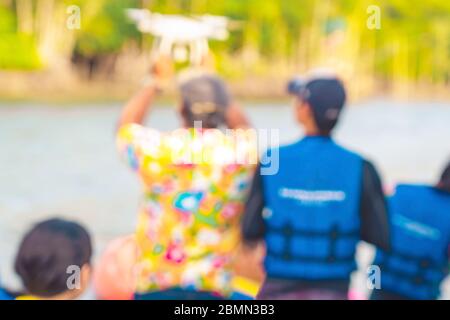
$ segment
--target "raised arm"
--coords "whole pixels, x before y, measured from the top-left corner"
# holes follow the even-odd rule
[[[158,90],[154,83],[147,85],[143,88],[128,102],[124,108],[118,123],[118,129],[128,124],[142,124],[146,116],[151,105]]]
[[[162,83],[166,81],[173,73],[173,65],[171,59],[166,57],[161,57],[153,66],[149,77],[141,90],[130,99],[123,109],[118,125],[118,129],[128,124],[142,124],[146,117],[154,99],[160,90]]]
[[[251,125],[247,117],[243,111],[237,104],[232,104],[228,109],[226,114],[226,118],[227,126],[231,129],[246,129],[251,127]]]

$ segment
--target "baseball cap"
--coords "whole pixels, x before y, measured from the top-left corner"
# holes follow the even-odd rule
[[[346,101],[346,91],[342,81],[332,74],[325,74],[321,73],[308,78],[297,78],[289,82],[288,87],[288,92],[293,95],[306,102],[311,106],[318,127],[325,131],[331,131],[336,124],[343,108],[344,108]]]
[[[231,98],[226,85],[222,79],[215,75],[203,73],[204,74],[196,74],[186,79],[180,80],[180,91],[183,104],[183,111],[190,121],[203,121],[205,126],[211,127],[215,127],[219,126],[225,122],[225,112],[231,102]]]

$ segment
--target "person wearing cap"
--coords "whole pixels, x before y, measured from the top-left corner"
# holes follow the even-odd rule
[[[262,174],[264,170],[256,170],[242,223],[242,233],[247,245],[264,241],[266,246],[264,265],[267,277],[257,298],[261,299],[316,300],[327,299],[346,299],[349,287],[351,274],[356,268],[355,255],[357,244],[362,240],[389,250],[389,229],[385,199],[380,178],[374,166],[361,156],[342,147],[333,140],[332,134],[346,101],[346,92],[340,79],[327,76],[319,76],[302,82],[291,83],[288,90],[295,95],[295,116],[304,129],[305,137],[294,144],[268,149],[266,156],[278,154],[279,163],[277,172]],[[267,162],[263,156],[259,169],[264,169]]]
[[[241,111],[233,102],[223,81],[215,75],[203,72],[192,72],[179,81],[181,98],[178,111],[183,124],[180,128],[171,132],[162,132],[142,126],[154,98],[172,72],[171,62],[161,58],[154,66],[151,78],[144,87],[125,107],[119,122],[117,141],[119,152],[132,169],[137,173],[144,186],[144,195],[140,211],[136,236],[139,252],[139,256],[136,268],[137,280],[135,299],[142,300],[177,299],[223,299],[232,295],[234,253],[240,241],[240,222],[254,170],[257,164],[256,142],[248,127],[248,121]],[[237,129],[225,132],[220,128]]]
[[[440,287],[443,281],[448,274],[448,265],[450,254],[450,161],[442,174],[439,183],[435,186],[423,185],[399,185],[389,200],[390,221],[392,230],[392,248],[390,252],[386,252],[382,248],[378,248],[374,264],[380,267],[381,275],[380,288],[372,291],[371,300],[434,300],[440,297]]]

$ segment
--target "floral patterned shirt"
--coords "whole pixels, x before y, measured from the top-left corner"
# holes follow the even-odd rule
[[[139,265],[138,293],[164,290],[175,287],[213,292],[225,296],[231,293],[232,274],[231,269],[233,254],[240,240],[240,220],[252,175],[257,163],[256,138],[252,130],[241,130],[224,132],[217,130],[179,129],[169,133],[164,133],[134,124],[122,127],[118,134],[118,147],[125,160],[140,177],[144,187],[144,197],[139,216],[137,231],[137,238],[142,254]]]

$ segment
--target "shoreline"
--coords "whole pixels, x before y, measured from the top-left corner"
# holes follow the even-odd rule
[[[98,95],[94,96],[67,96],[35,97],[28,96],[16,97],[9,97],[0,94],[0,109],[10,109],[19,108],[25,105],[33,107],[33,106],[40,107],[45,106],[51,108],[61,109],[98,107],[102,108],[119,107],[123,105],[132,95],[117,97],[110,97]],[[357,99],[351,99],[348,103],[348,107],[352,108],[361,106],[372,101],[378,101],[382,102],[386,101],[399,103],[401,105],[411,103],[429,103],[435,105],[450,105],[450,98],[431,96],[400,97],[387,93],[385,94],[368,96]],[[260,105],[292,105],[292,99],[287,96],[283,97],[279,96],[273,97],[257,97],[235,96],[235,100],[241,105],[248,107],[254,107]],[[163,95],[155,99],[154,104],[159,108],[172,108],[178,104],[176,95]]]
[[[94,103],[123,103],[133,95],[141,87],[140,76],[132,77],[126,77],[112,76],[106,79],[105,77],[89,80],[84,80],[78,77],[66,75],[59,73],[32,73],[6,72],[2,71],[0,75],[0,103],[43,103],[63,105]],[[450,84],[441,86],[423,83],[389,83],[381,80],[367,81],[367,79],[354,79],[344,78],[349,98],[349,105],[375,99],[384,98],[401,102],[450,102]],[[230,92],[238,102],[271,103],[289,102],[291,99],[286,92],[286,85],[289,79],[282,76],[261,75],[261,76],[250,75],[249,77],[231,79],[224,77],[229,86]],[[169,104],[174,104],[178,98],[176,85],[170,85],[158,99],[158,103]]]

